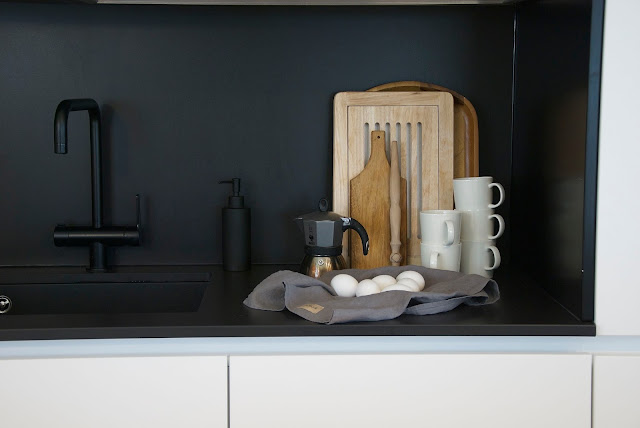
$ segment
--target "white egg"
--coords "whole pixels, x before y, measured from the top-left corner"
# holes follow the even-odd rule
[[[410,270],[402,272],[396,278],[398,282],[402,279],[404,278],[408,278],[414,280],[419,285],[420,289],[420,291],[424,289],[425,287],[425,281],[423,276],[419,273],[415,271]]]
[[[354,297],[356,294],[356,290],[358,285],[358,281],[353,277],[347,274],[338,274],[331,280],[330,284],[338,296],[345,297]]]
[[[358,284],[356,291],[356,295],[357,297],[370,295],[380,293],[381,290],[378,284],[374,281],[370,279],[365,279]]]
[[[405,285],[411,288],[413,292],[417,292],[421,291],[421,289],[418,283],[412,279],[407,277],[403,278],[401,278],[396,284],[400,285]]]
[[[393,291],[407,291],[411,292],[413,291],[409,286],[402,284],[396,284],[398,283],[385,287],[382,291],[382,292]]]
[[[393,276],[389,275],[379,275],[375,277],[372,280],[378,284],[381,289],[382,289],[397,282],[395,278]]]

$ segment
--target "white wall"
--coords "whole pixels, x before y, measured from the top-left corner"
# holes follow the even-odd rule
[[[597,206],[595,319],[598,335],[640,335],[640,277],[639,272],[640,260],[640,126],[636,104],[640,98],[640,0],[605,0],[604,40],[602,74]]]

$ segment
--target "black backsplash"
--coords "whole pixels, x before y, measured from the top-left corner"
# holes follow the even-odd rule
[[[585,166],[588,157],[597,155],[586,151],[587,127],[588,120],[598,122],[599,64],[591,71],[595,80],[590,78],[590,55],[600,56],[599,52],[591,52],[592,44],[599,45],[602,33],[592,34],[592,0],[579,0],[570,2],[534,2],[518,6],[515,95],[512,194],[511,203],[513,239],[512,247],[514,263],[534,277],[550,294],[583,320],[593,320],[593,282],[583,285],[583,269],[593,271],[593,265],[583,266],[583,249],[593,248],[593,236],[584,237],[584,217],[586,210],[595,209],[595,187],[590,179],[585,182]],[[596,108],[588,107],[588,98],[595,96]],[[585,191],[594,206],[585,208]],[[595,14],[594,20],[602,19],[601,11]],[[601,6],[603,0],[595,0],[594,4]],[[596,144],[591,144],[591,151],[597,151]]]
[[[216,184],[222,179],[242,176],[247,205],[253,209],[253,260],[257,263],[295,263],[301,260],[303,241],[291,218],[315,209],[319,198],[332,193],[332,96],[339,91],[360,90],[391,81],[420,80],[445,86],[465,95],[475,105],[480,121],[480,173],[494,176],[509,192],[511,168],[511,103],[513,31],[513,6],[377,7],[211,7],[14,4],[0,4],[0,265],[86,265],[89,252],[84,248],[55,248],[51,237],[55,224],[89,224],[91,219],[88,120],[84,111],[70,114],[69,151],[66,156],[53,153],[53,115],[59,100],[89,96],[97,100],[103,111],[103,149],[105,160],[105,218],[109,223],[134,224],[136,192],[142,195],[144,234],[141,248],[118,248],[111,257],[112,264],[208,264],[221,262],[220,208],[225,202],[229,187]],[[509,207],[498,209],[510,225]],[[508,235],[500,240],[508,246]]]

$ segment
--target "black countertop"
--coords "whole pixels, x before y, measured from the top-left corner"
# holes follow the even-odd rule
[[[199,309],[194,312],[62,314],[17,315],[8,313],[0,315],[0,340],[74,339],[99,338],[234,337],[317,336],[484,336],[595,336],[595,325],[591,322],[583,322],[550,297],[543,289],[528,279],[512,273],[498,271],[495,278],[500,287],[501,299],[493,305],[475,307],[461,306],[447,313],[424,316],[403,315],[393,320],[326,325],[309,322],[288,311],[278,312],[259,311],[245,307],[242,302],[255,285],[271,273],[284,269],[296,270],[294,265],[254,265],[248,272],[225,272],[217,266],[189,266],[175,267],[172,272],[211,272],[211,279],[205,290]],[[12,275],[21,274],[16,268],[0,269],[0,276],[10,271]],[[144,267],[147,272],[166,271],[169,267]],[[37,271],[42,275],[43,268],[21,270],[27,275]],[[127,268],[138,273],[141,268]],[[126,273],[127,267],[120,270]]]

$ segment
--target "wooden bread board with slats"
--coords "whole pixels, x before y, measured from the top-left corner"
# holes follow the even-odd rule
[[[400,81],[385,84],[374,87],[367,90],[369,92],[408,92],[427,91],[448,92],[452,94],[454,101],[454,178],[469,177],[475,177],[479,176],[479,140],[478,119],[476,111],[471,102],[464,96],[450,89],[430,83],[415,81]]]
[[[351,216],[350,182],[363,171],[369,158],[370,148],[370,132],[376,130],[385,131],[387,148],[392,140],[398,141],[400,149],[400,161],[401,177],[407,181],[406,202],[406,233],[403,237],[406,254],[405,264],[420,265],[419,211],[430,209],[453,209],[453,171],[454,167],[453,140],[454,120],[452,95],[445,92],[343,92],[337,94],[334,100],[334,142],[333,211],[345,216]],[[350,265],[350,243],[358,238],[346,234],[343,238],[343,255]],[[383,221],[389,224],[389,211],[379,213]],[[388,256],[385,265],[391,265]],[[390,248],[384,250],[390,255]]]

